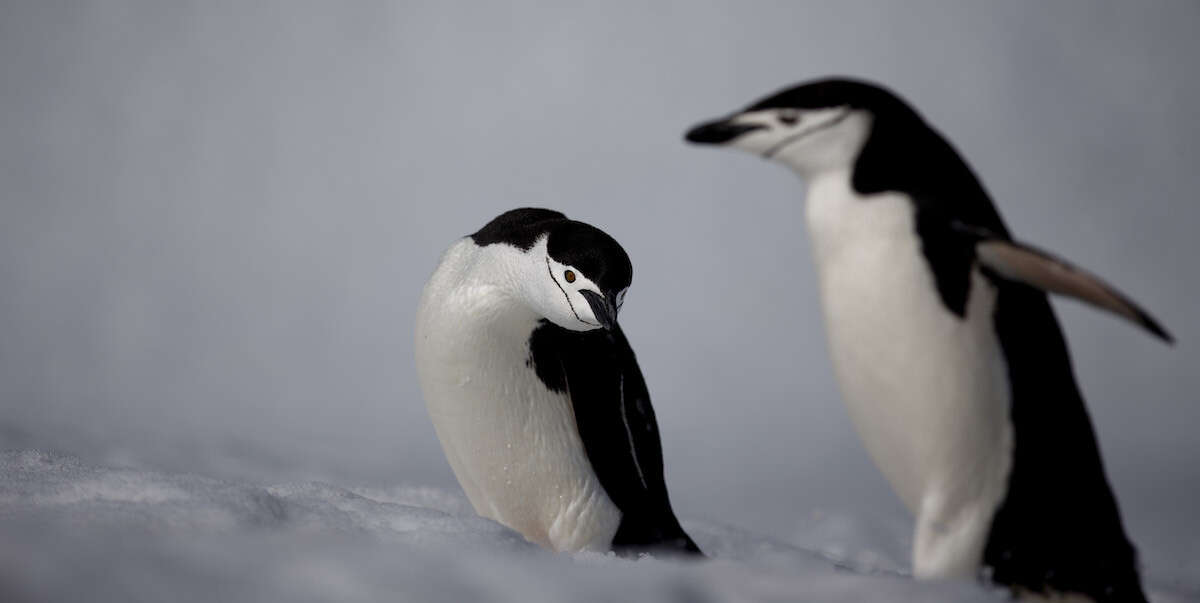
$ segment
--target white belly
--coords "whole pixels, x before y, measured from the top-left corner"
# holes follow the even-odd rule
[[[1009,415],[1009,388],[1002,353],[992,326],[995,290],[977,271],[973,276],[965,320],[949,312],[941,301],[914,228],[912,202],[897,194],[886,194],[864,199],[851,193],[847,174],[826,176],[811,183],[807,203],[831,355],[846,406],[871,457],[918,521],[913,564],[919,578],[973,573],[981,557],[991,519],[1004,494],[1011,461],[1012,431]]]
[[[568,396],[547,391],[528,364],[527,336],[536,324],[536,316],[522,308],[515,308],[491,286],[472,280],[469,269],[473,244],[464,240],[451,248],[425,290],[418,312],[415,344],[418,373],[432,422],[454,473],[477,512],[514,529],[532,541],[555,550],[608,550],[622,515],[608,497],[591,468],[577,430]]]

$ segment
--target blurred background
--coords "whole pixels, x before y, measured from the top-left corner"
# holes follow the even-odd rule
[[[456,486],[426,414],[413,369],[412,322],[421,288],[446,246],[512,206],[550,206],[608,231],[629,250],[636,276],[621,318],[647,377],[662,431],[668,482],[678,515],[782,534],[808,515],[831,509],[888,519],[905,513],[862,450],[838,396],[826,350],[803,216],[803,186],[791,172],[744,154],[687,147],[683,130],[793,82],[837,73],[880,81],[902,94],[954,142],[980,175],[1016,235],[1095,271],[1148,307],[1179,340],[1169,348],[1125,323],[1071,302],[1056,302],[1127,526],[1146,563],[1168,568],[1200,558],[1200,399],[1200,326],[1196,319],[1200,108],[1200,4],[1193,2],[726,2],[485,3],[123,2],[0,2],[0,448],[40,448],[75,453],[88,462],[264,481],[318,479],[340,484]]]

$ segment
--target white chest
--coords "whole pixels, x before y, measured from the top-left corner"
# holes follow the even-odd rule
[[[452,469],[477,512],[521,532],[526,538],[555,550],[607,549],[620,522],[620,512],[607,496],[591,468],[577,431],[572,407],[566,395],[546,390],[528,363],[527,337],[538,319],[532,312],[517,306],[498,288],[471,276],[473,243],[463,242],[450,249],[424,291],[417,316],[415,348],[418,372],[430,416]]]
[[[861,198],[850,189],[848,173],[826,175],[810,182],[807,209],[833,366],[849,413],[870,455],[906,505],[919,518],[916,567],[961,564],[972,569],[981,552],[992,515],[1003,495],[1011,462],[1012,431],[1009,416],[1009,390],[1003,357],[992,325],[995,290],[978,272],[973,274],[966,318],[955,316],[942,303],[914,227],[914,209],[909,199],[894,193]],[[921,522],[928,522],[939,543],[922,542]],[[932,572],[955,573],[964,569],[934,567]],[[930,556],[947,558],[930,562]]]

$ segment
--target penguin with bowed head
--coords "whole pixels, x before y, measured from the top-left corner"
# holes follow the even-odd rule
[[[448,248],[425,288],[418,308],[415,336],[416,364],[429,413],[450,465],[476,511],[517,531],[529,540],[556,551],[612,550],[625,555],[648,553],[685,556],[703,555],[673,514],[664,481],[661,443],[647,388],[633,352],[616,319],[632,277],[631,261],[620,245],[603,231],[550,210],[526,208],[508,211]]]
[[[1125,534],[1059,325],[1045,292],[1069,296],[1117,314],[1170,343],[1171,338],[1156,321],[1131,300],[1095,276],[1041,250],[1014,240],[975,174],[954,148],[907,103],[876,84],[829,78],[784,89],[728,116],[693,127],[685,139],[695,144],[734,147],[782,164],[796,171],[806,183],[806,218],[814,252],[829,348],[845,405],[870,456],[916,519],[913,553],[914,574],[921,579],[982,575],[1023,595],[1081,595],[1097,601],[1144,601],[1135,550]]]

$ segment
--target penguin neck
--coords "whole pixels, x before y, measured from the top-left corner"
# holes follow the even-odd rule
[[[472,329],[495,337],[512,338],[526,338],[542,317],[524,301],[524,293],[520,284],[522,278],[529,278],[521,268],[524,264],[518,257],[518,250],[498,245],[477,250],[472,269],[462,286],[470,303],[470,310],[462,316],[462,328]]]
[[[897,205],[885,201],[906,196],[893,192],[865,195],[858,192],[852,184],[853,168],[849,167],[824,170],[806,178],[805,211],[807,224],[819,268],[855,247],[892,237],[911,237],[911,217],[892,211],[878,211]]]

